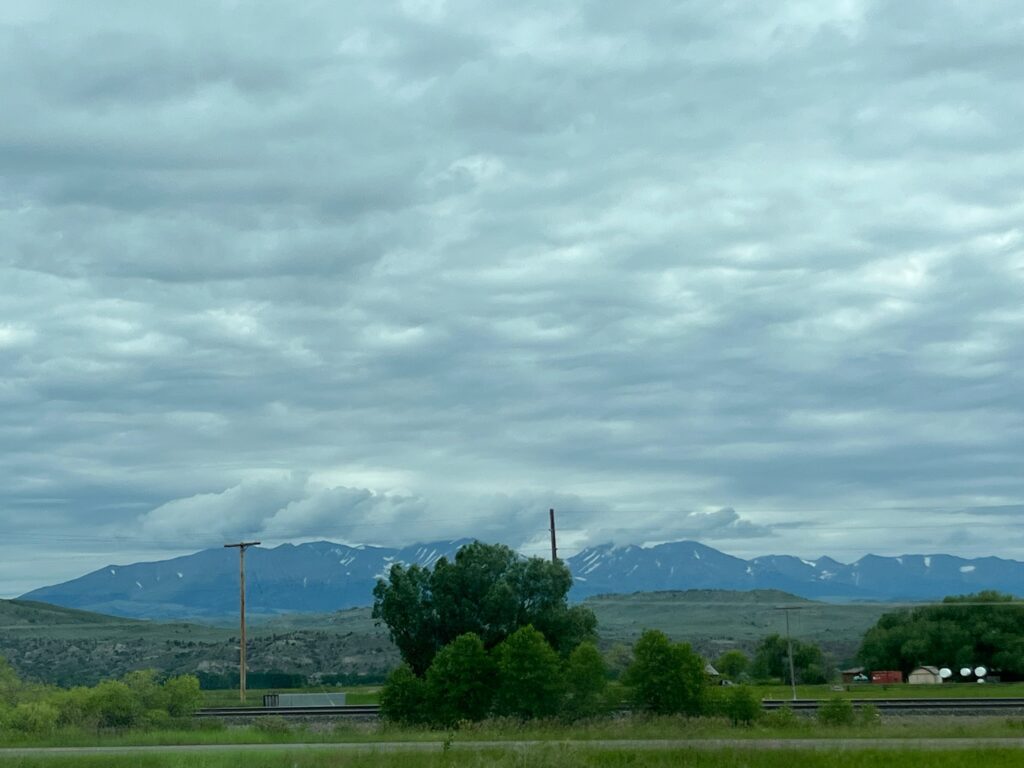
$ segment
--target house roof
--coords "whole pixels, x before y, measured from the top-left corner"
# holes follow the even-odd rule
[[[910,674],[917,674],[915,673],[926,672],[938,676],[939,674],[939,669],[934,666],[922,666],[913,670]]]

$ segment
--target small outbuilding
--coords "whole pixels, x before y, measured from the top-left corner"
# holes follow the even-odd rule
[[[941,684],[943,681],[938,668],[933,666],[923,666],[915,669],[910,673],[908,680],[908,684],[924,684],[928,685],[933,684]]]
[[[865,673],[865,667],[856,667],[854,668],[841,670],[842,683],[847,684],[862,682],[868,682],[869,679]]]

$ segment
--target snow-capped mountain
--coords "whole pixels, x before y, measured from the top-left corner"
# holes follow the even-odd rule
[[[400,549],[368,546],[355,547],[323,541],[297,545],[287,544],[272,548],[252,547],[246,551],[247,610],[253,615],[292,612],[325,612],[371,604],[373,584],[396,562],[432,566],[441,556],[451,557],[469,539],[414,545]],[[22,598],[125,617],[162,619],[220,617],[237,614],[239,598],[238,550],[218,548],[168,560],[127,565],[111,565],[65,583],[34,590]]]
[[[945,555],[866,556],[848,565],[824,556],[813,561],[779,554],[743,560],[694,541],[679,541],[649,547],[603,545],[587,548],[565,561],[574,575],[573,599],[581,599],[595,594],[688,589],[775,589],[814,599],[921,600],[990,589],[1024,595],[1024,563],[992,557],[971,560]],[[320,542],[251,549],[246,554],[248,610],[253,614],[332,611],[371,604],[373,585],[395,562],[432,566],[442,555],[451,558],[468,539],[412,545],[401,549]],[[169,560],[120,566],[112,565],[70,581],[30,592],[22,597],[68,607],[128,617],[170,619],[226,617],[238,611],[238,559],[235,550],[213,549]]]
[[[898,557],[866,556],[848,565],[827,557],[809,560],[783,555],[772,555],[743,560],[693,541],[680,541],[649,547],[604,545],[585,549],[567,561],[575,577],[574,596],[672,589],[709,588],[737,590],[776,589],[809,598],[830,599],[920,600],[991,589],[1016,594],[1024,594],[1024,563],[992,557],[969,560],[948,555],[906,555]]]

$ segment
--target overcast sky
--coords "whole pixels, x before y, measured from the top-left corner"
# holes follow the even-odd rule
[[[550,505],[558,510],[564,552],[598,542],[640,543],[692,537],[738,556],[780,553],[853,559],[867,553],[939,552],[1024,558],[1024,99],[1024,13],[1010,2],[452,2],[2,2],[0,24],[0,594],[11,595],[109,564],[164,557],[247,537],[398,544],[468,535],[541,551]]]

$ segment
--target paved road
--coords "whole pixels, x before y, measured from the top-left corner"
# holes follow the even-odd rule
[[[880,738],[876,739],[727,739],[540,741],[454,741],[450,748],[461,750],[522,750],[539,747],[569,747],[573,749],[666,750],[841,750],[845,751],[914,749],[919,750],[966,750],[982,748],[1024,749],[1024,738],[948,738],[944,739]],[[142,753],[181,753],[325,751],[348,752],[419,752],[442,751],[443,743],[439,741],[424,742],[307,743],[289,744],[252,744],[89,747],[19,748],[0,749],[0,758],[43,755],[126,755]]]

